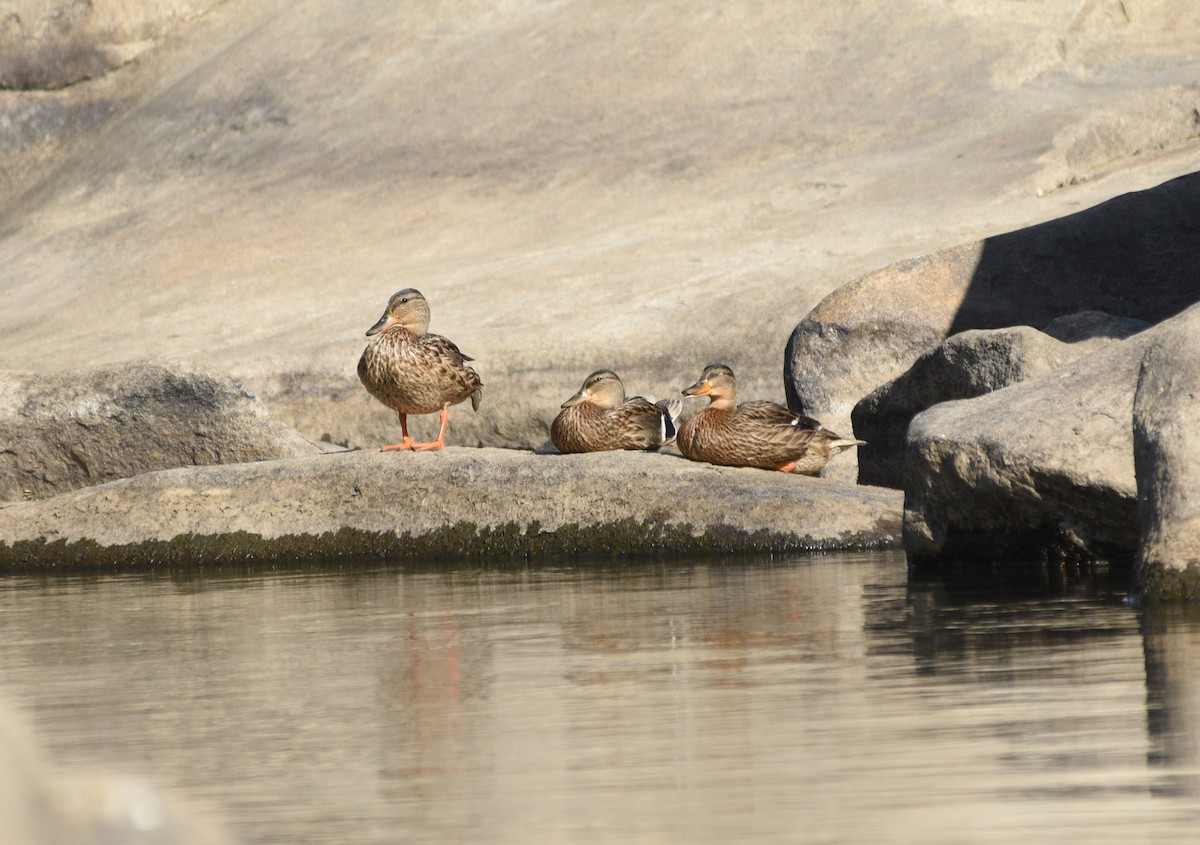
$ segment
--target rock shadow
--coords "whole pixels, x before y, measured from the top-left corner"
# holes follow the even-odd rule
[[[1041,329],[1056,318],[1081,311],[1097,311],[1157,323],[1200,301],[1200,173],[1193,173],[1140,192],[1122,195],[1085,211],[984,240],[981,256],[948,332],[952,335],[965,330],[1026,325]]]
[[[49,91],[62,89],[81,82],[101,77],[121,63],[87,37],[76,35],[62,40],[49,39],[0,42],[0,90],[23,91]]]
[[[869,442],[858,451],[859,484],[904,487],[903,457],[909,424],[918,413],[941,402],[972,398],[1099,351],[1104,340],[1117,341],[1178,314],[1200,300],[1200,173],[1193,173],[1143,191],[1123,195],[1076,213],[931,256],[924,265],[904,271],[897,292],[911,295],[910,309],[921,316],[903,319],[900,329],[912,336],[924,353],[909,350],[908,371],[874,389],[858,401],[851,414],[854,435]],[[1026,331],[1017,345],[999,332]]]

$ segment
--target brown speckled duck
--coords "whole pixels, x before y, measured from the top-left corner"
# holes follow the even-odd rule
[[[765,401],[736,404],[736,380],[731,369],[723,364],[706,367],[699,381],[682,392],[686,396],[709,396],[709,407],[681,424],[676,442],[681,452],[690,459],[725,466],[753,467],[812,475],[820,471],[832,456],[854,446],[865,445],[864,441],[844,438],[822,426],[817,420],[796,414],[776,403]]]
[[[682,404],[677,398],[653,403],[640,396],[626,398],[623,385],[618,375],[609,370],[600,370],[589,375],[578,392],[562,404],[562,409],[551,424],[551,440],[560,452],[573,453],[617,450],[654,450],[673,441],[676,435],[676,423]]]
[[[382,446],[382,450],[437,450],[443,448],[449,407],[470,398],[474,411],[479,409],[483,385],[478,375],[466,362],[473,360],[459,351],[455,344],[442,336],[428,333],[430,311],[427,301],[419,291],[410,288],[399,291],[392,296],[382,317],[365,334],[371,338],[358,363],[359,378],[370,394],[397,413],[402,427],[402,443]],[[436,440],[428,443],[415,443],[408,433],[406,416],[410,414],[430,414],[440,410],[440,428]]]

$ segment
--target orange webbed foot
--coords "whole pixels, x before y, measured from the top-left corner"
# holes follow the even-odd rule
[[[426,443],[413,443],[411,447],[414,451],[436,451],[444,449],[444,438],[447,426],[448,418],[448,405],[442,407],[440,417],[440,426],[437,438],[433,441]]]

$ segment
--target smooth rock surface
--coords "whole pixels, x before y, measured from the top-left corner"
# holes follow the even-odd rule
[[[0,506],[0,558],[6,565],[136,565],[159,562],[199,563],[318,554],[373,554],[402,558],[575,554],[601,555],[808,550],[891,545],[899,540],[902,495],[897,491],[848,485],[774,472],[713,467],[665,454],[619,452],[545,456],[511,450],[450,448],[438,453],[345,452],[292,460],[166,470],[66,494],[42,501]]]
[[[164,468],[221,463],[234,463],[318,454],[321,450],[293,430],[271,418],[260,402],[228,374],[172,360],[163,363],[139,362],[41,374],[0,372],[0,501],[40,499],[77,489]]]
[[[146,75],[136,73],[137,62],[168,42],[172,34],[204,14],[221,0],[0,0],[0,151],[5,165],[0,169],[0,197],[19,187],[61,155],[71,144],[129,106],[151,84]]]
[[[937,346],[945,337],[967,330],[1021,325],[1044,326],[1065,315],[1096,308],[1114,316],[1155,323],[1200,300],[1200,276],[1194,270],[1200,249],[1200,176],[1197,172],[1154,188],[1118,197],[1086,211],[890,266],[842,287],[821,302],[793,331],[785,357],[785,383],[793,409],[819,418],[835,430],[851,430],[851,408],[875,389],[907,371],[918,357]],[[843,463],[836,478],[853,472],[853,462]]]
[[[1137,562],[1139,591],[1146,597],[1199,599],[1200,595],[1200,400],[1200,310],[1193,309],[1156,336],[1142,359],[1133,410],[1133,452],[1137,482],[1139,523],[1141,531]]]
[[[396,436],[396,418],[362,391],[353,371],[368,329],[393,291],[417,286],[432,303],[432,327],[475,358],[488,394],[480,414],[454,414],[448,442],[531,447],[542,442],[558,406],[595,368],[612,367],[635,393],[674,396],[710,362],[732,365],[746,398],[784,399],[780,351],[802,317],[836,286],[893,262],[1056,217],[1200,168],[1195,121],[1200,5],[1172,0],[1126,0],[1129,16],[1109,14],[1112,3],[1001,3],[985,0],[806,3],[475,0],[296,2],[292,0],[3,0],[26,27],[59,9],[91,13],[81,31],[105,50],[131,48],[136,34],[152,45],[130,61],[56,91],[0,91],[0,149],[27,152],[0,180],[0,366],[36,372],[147,357],[196,359],[234,373],[283,421],[310,437],[374,448]],[[414,435],[429,440],[437,420],[415,419]],[[908,363],[847,399],[849,408]]]
[[[1157,338],[1183,324],[1192,325],[1200,311],[1196,305],[1179,316],[1044,375],[971,399],[942,403],[916,416],[910,425],[905,460],[905,547],[915,563],[974,560],[1011,561],[1061,553],[1131,561],[1139,542],[1138,491],[1134,468],[1132,423],[1134,398],[1145,350]]]

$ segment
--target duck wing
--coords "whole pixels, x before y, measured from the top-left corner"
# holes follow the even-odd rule
[[[822,430],[823,426],[817,419],[794,413],[784,406],[768,401],[754,401],[740,404],[737,409],[738,414],[763,423],[795,426],[803,429]]]
[[[427,334],[418,341],[423,352],[427,355],[441,359],[455,366],[461,366],[466,362],[473,361],[474,359],[462,353],[454,343],[443,336],[432,334]]]
[[[463,354],[452,341],[439,335],[427,334],[418,341],[419,353],[426,363],[434,378],[448,385],[457,385],[461,390],[456,392],[457,398],[449,401],[461,401],[469,396],[474,410],[478,410],[482,397],[483,384],[477,372],[467,364],[472,358]]]
[[[743,449],[753,458],[752,465],[780,466],[806,451],[814,440],[822,436],[821,430],[803,425],[800,418],[780,406],[775,406],[777,410],[759,407],[743,414],[739,408],[732,421]]]
[[[621,432],[625,439],[638,445],[624,448],[656,449],[673,441],[676,435],[676,428],[669,402],[655,404],[639,395],[628,399],[618,407],[609,411],[607,415],[616,429]]]

